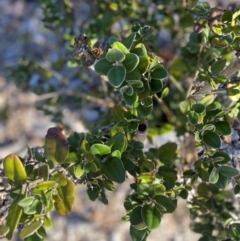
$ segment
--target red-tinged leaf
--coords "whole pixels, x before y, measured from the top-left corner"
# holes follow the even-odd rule
[[[63,186],[60,186],[60,184],[57,188],[58,194],[56,199],[54,205],[56,209],[60,215],[66,215],[71,212],[74,201],[75,195],[75,188],[74,183],[70,180],[68,178],[67,182],[67,185]]]

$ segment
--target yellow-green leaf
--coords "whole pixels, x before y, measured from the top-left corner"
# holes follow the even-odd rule
[[[4,171],[7,177],[14,182],[18,184],[23,184],[26,182],[27,178],[26,172],[24,167],[18,157],[19,156],[13,155],[15,154],[11,154],[4,158],[3,163]]]
[[[11,240],[13,236],[13,234],[17,227],[22,214],[22,209],[18,204],[18,203],[21,199],[25,197],[26,196],[20,195],[12,202],[12,203],[9,210],[7,218],[6,226],[10,227],[9,228],[9,231],[6,236],[8,240]]]
[[[32,223],[21,230],[20,235],[19,233],[20,238],[24,239],[25,238],[33,234],[41,227],[43,223],[40,221],[33,221]]]
[[[74,201],[75,193],[75,188],[74,184],[71,180],[67,179],[67,185],[64,186],[60,186],[60,184],[57,188],[58,194],[56,199],[54,205],[56,209],[60,215],[66,215],[70,212],[71,212]]]

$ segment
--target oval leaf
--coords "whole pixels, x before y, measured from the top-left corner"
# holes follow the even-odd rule
[[[22,184],[26,182],[27,178],[26,172],[22,163],[16,155],[12,154],[11,154],[4,158],[3,163],[4,172],[7,177],[14,182],[18,184]]]
[[[108,71],[113,67],[113,63],[110,62],[105,58],[98,60],[94,66],[95,71],[100,74],[105,75],[107,75]]]
[[[123,62],[122,63],[126,69],[128,73],[129,72],[130,72],[134,70],[137,66],[139,62],[139,58],[136,54],[130,53],[129,53],[125,55],[125,58]]]
[[[224,121],[219,121],[215,123],[216,131],[218,134],[223,135],[230,135],[232,134],[232,130],[231,127],[228,122]]]
[[[108,71],[107,75],[109,80],[109,82],[113,87],[117,88],[121,86],[125,79],[126,75],[126,71],[125,67],[121,66],[117,66],[112,68]]]
[[[125,54],[129,53],[129,50],[126,48],[127,47],[120,42],[116,41],[112,44],[112,48],[115,48],[119,50]]]
[[[122,133],[118,133],[116,134],[112,137],[109,139],[108,140],[106,144],[110,147],[112,152],[116,150],[120,151],[121,154],[126,148],[127,144],[127,140],[124,134]]]
[[[115,157],[112,157],[107,160],[107,161],[103,163],[103,171],[107,177],[111,180],[115,182],[120,183],[124,182],[125,178],[125,170],[123,164],[121,160]]]
[[[55,200],[54,205],[56,209],[60,215],[66,215],[71,212],[74,201],[75,195],[75,186],[73,182],[71,180],[67,179],[67,185],[63,186],[60,186],[60,184],[57,188],[58,194],[56,199]]]
[[[37,185],[33,190],[33,194],[38,195],[40,195],[42,191],[45,191],[49,189],[50,188],[54,187],[57,183],[54,181],[43,181],[45,182],[41,182],[37,184]]]
[[[125,102],[128,106],[134,106],[134,105],[138,100],[138,96],[134,91],[133,95],[129,96],[126,92],[124,93],[123,94],[123,98]]]
[[[221,59],[219,60],[214,62],[212,66],[211,65],[211,70],[213,74],[219,74],[224,68],[226,64],[226,60],[225,59]]]
[[[206,145],[210,146],[211,147],[216,148],[216,149],[221,147],[222,141],[221,143],[221,139],[218,134],[212,131],[208,131],[204,133],[202,137],[202,139]]]
[[[218,168],[214,167],[211,172],[209,176],[209,182],[214,184],[218,181],[219,177],[219,175]]]
[[[27,197],[23,199],[19,202],[18,203],[19,206],[23,208],[29,206],[31,206],[33,202],[35,199],[34,197]]]
[[[24,239],[25,238],[33,234],[41,227],[43,223],[40,221],[33,221],[32,223],[21,230],[20,235],[19,233],[20,238]]]
[[[150,74],[152,79],[155,79],[160,80],[165,79],[168,75],[167,71],[163,68],[155,68]]]
[[[192,107],[192,108],[196,113],[201,114],[205,112],[206,110],[206,109],[205,105],[204,105],[200,103],[196,103],[198,104],[194,104]]]
[[[125,55],[119,50],[115,48],[111,49],[110,49],[106,55],[106,59],[110,62],[121,62],[125,59]]]
[[[106,155],[111,153],[111,148],[109,146],[102,144],[95,144],[91,146],[90,151],[93,155]]]
[[[224,166],[226,165],[222,166],[219,168],[219,172],[224,176],[229,178],[234,177],[238,175],[239,175],[239,171],[236,169],[232,167],[228,166]]]
[[[131,211],[130,220],[131,225],[137,225],[141,223],[142,221],[143,223],[142,211],[142,207],[141,207],[137,206],[139,207],[134,208],[132,212]]]
[[[150,85],[151,92],[152,91],[155,93],[160,92],[162,90],[163,86],[162,82],[161,80],[151,79],[151,81],[149,85]]]
[[[63,134],[59,128],[55,127],[48,129],[45,139],[44,151],[46,159],[55,163],[63,163],[66,159],[68,157],[69,149],[67,139]]]
[[[218,161],[214,161],[214,163],[219,164],[226,164],[230,162],[231,160],[231,159],[230,155],[225,152],[221,151],[217,151],[217,153],[216,151],[212,157],[215,158],[219,158],[219,157],[223,158],[222,160]]]
[[[141,241],[146,240],[145,238],[147,234],[147,229],[139,230],[135,228],[135,227],[131,225],[130,228],[130,233],[132,240],[133,241]]]
[[[188,114],[188,119],[190,123],[190,124],[195,125],[198,123],[200,116],[199,118],[199,114],[198,114],[194,111],[190,111]]]
[[[0,238],[7,236],[6,235],[9,231],[10,230],[8,226],[0,226]]]
[[[155,196],[155,199],[156,203],[165,208],[167,213],[171,213],[175,211],[174,210],[176,209],[176,206],[174,202],[170,199],[169,198],[162,195],[157,195],[159,196]]]
[[[150,205],[144,205],[142,208],[142,216],[145,223],[150,230],[154,229],[158,227],[161,221],[161,215],[157,208]]]

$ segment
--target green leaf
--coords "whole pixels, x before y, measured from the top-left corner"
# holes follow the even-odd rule
[[[218,151],[214,153],[212,157],[215,158],[217,158],[222,157],[223,159],[219,161],[214,161],[214,163],[219,164],[226,164],[230,162],[231,160],[231,159],[230,155],[225,152],[221,151]]]
[[[151,194],[153,193],[153,189],[151,185],[147,183],[139,183],[137,187],[137,192],[139,196],[147,196],[151,195],[152,196]],[[141,180],[142,182],[142,179]]]
[[[68,157],[69,149],[68,143],[66,138],[63,134],[59,128],[55,127],[48,129],[47,134],[45,138],[44,151],[46,159],[55,163],[63,163],[66,159]]]
[[[128,81],[134,81],[141,82],[142,84],[141,78],[141,74],[139,70],[138,69],[134,69],[133,71],[127,73],[126,76],[125,80],[130,84],[132,83],[130,82]]]
[[[126,71],[125,67],[121,66],[117,66],[112,68],[108,71],[107,75],[109,80],[109,82],[113,87],[117,88],[121,86],[125,79],[126,75]]]
[[[222,143],[221,140],[221,139],[218,134],[212,131],[207,131],[202,135],[202,139],[205,144],[211,147],[216,149],[220,148]]]
[[[216,184],[215,182],[215,186],[216,186],[221,189],[224,189],[228,186],[229,178],[224,176],[220,173],[219,174],[219,178],[217,182]]]
[[[53,175],[52,178],[55,182],[62,186],[65,186],[67,183],[67,177],[62,173],[57,173]]]
[[[228,46],[229,45],[228,41],[224,39],[220,39],[219,37],[216,37],[212,39],[212,44],[216,46],[224,48]]]
[[[165,79],[168,75],[167,71],[163,68],[155,68],[150,74],[152,79],[155,79],[160,80]]]
[[[63,186],[60,186],[60,184],[57,188],[58,194],[55,200],[54,205],[56,209],[60,215],[66,215],[71,212],[74,201],[75,195],[75,186],[73,182],[71,180],[67,179],[67,185]]]
[[[49,177],[49,165],[45,164],[43,165],[41,165],[38,170],[39,176],[41,179],[42,177],[44,181],[48,181]]]
[[[230,135],[232,134],[232,130],[231,127],[228,122],[224,121],[219,121],[215,123],[216,131],[218,134],[223,135]]]
[[[138,123],[134,121],[130,121],[132,122],[128,122],[127,126],[127,130],[129,133],[133,133],[137,130],[138,126]]]
[[[56,187],[55,186],[57,183],[54,181],[44,181],[39,183],[38,183],[36,187],[33,190],[33,194],[36,195],[41,195],[41,191],[45,191],[49,189],[50,188]]]
[[[157,156],[159,157],[160,161],[166,165],[172,165],[172,164],[175,160],[177,156],[177,144],[172,142],[168,142],[160,147],[159,148],[157,152]]]
[[[44,221],[44,226],[47,227],[51,227],[52,226],[52,222],[51,218],[50,218],[47,216],[45,216]]]
[[[74,174],[76,178],[80,178],[85,172],[84,169],[81,164],[78,164],[75,168]]]
[[[145,238],[147,235],[147,229],[139,230],[135,228],[135,227],[131,225],[130,228],[130,233],[132,240],[133,241],[142,241],[146,240]]]
[[[138,96],[134,91],[133,95],[129,96],[126,92],[124,93],[123,94],[123,98],[125,102],[128,106],[134,106],[136,102],[137,102],[139,97]]]
[[[230,10],[226,10],[226,12],[225,10],[222,16],[222,20],[223,24],[225,21],[226,23],[229,22],[229,23],[233,21],[232,20],[233,15],[231,11]]]
[[[188,9],[192,10],[197,6],[198,2],[198,0],[188,0],[186,1],[187,7]]]
[[[155,56],[150,65],[149,70],[153,70],[155,67],[159,66],[159,57],[157,56]]]
[[[113,67],[113,63],[109,62],[108,60],[104,58],[105,59],[102,59],[98,60],[94,66],[95,71],[100,74],[105,75],[107,75],[108,71]]]
[[[189,112],[192,108],[192,107],[196,102],[196,101],[190,98],[188,98],[188,99],[181,102],[180,105],[180,109],[183,114],[185,114]]]
[[[27,226],[22,229],[19,235],[21,239],[22,238],[23,239],[33,234],[41,227],[43,223],[40,221],[34,221]]]
[[[219,172],[224,176],[229,178],[234,177],[238,175],[239,175],[239,171],[238,170],[234,168],[229,166],[224,165],[219,168]]]
[[[143,116],[147,116],[152,112],[153,106],[152,98],[148,97],[150,98],[147,98],[141,101],[138,106],[137,109],[138,113]]]
[[[141,210],[143,219],[148,228],[149,229],[151,230],[156,228],[160,225],[161,219],[161,215],[159,211],[156,207],[152,207],[151,205],[144,205]]]
[[[31,206],[33,202],[35,199],[34,197],[27,197],[23,199],[19,202],[18,203],[19,206],[23,208],[29,206]]]
[[[125,170],[123,164],[120,159],[119,159],[115,157],[110,157],[107,161],[103,163],[103,171],[106,176],[111,180],[115,182],[120,183],[124,182],[125,178]]]
[[[224,68],[226,64],[226,60],[225,59],[221,59],[217,61],[212,64],[211,68],[211,72],[214,74],[219,74]]]
[[[106,59],[110,62],[122,62],[125,58],[125,56],[122,51],[119,50],[115,48],[111,49],[110,49],[106,55]]]
[[[235,184],[234,190],[234,194],[238,194],[240,191],[240,185],[238,183],[236,186]]]
[[[20,219],[22,215],[22,209],[18,204],[18,202],[24,197],[21,195],[19,195],[12,203],[9,209],[7,217],[6,226],[9,227],[9,231],[6,236],[8,240],[11,240],[16,229],[19,223]]]
[[[27,177],[25,169],[18,157],[19,156],[13,155],[15,154],[11,154],[7,156],[6,156],[3,161],[3,167],[5,175],[12,181],[20,185],[25,183],[27,179]]]
[[[126,95],[131,96],[134,94],[134,91],[132,87],[131,86],[127,86],[127,88],[125,90]]]
[[[124,134],[122,133],[116,133],[114,136],[109,139],[108,140],[106,144],[110,147],[112,152],[116,150],[120,151],[121,154],[124,150],[125,151],[127,144],[127,140]]]
[[[164,185],[162,184],[155,184],[153,185],[154,191],[154,195],[156,196],[164,194],[166,191],[166,189]]]
[[[0,226],[0,238],[7,236],[6,235],[9,231],[10,230],[8,226]]]
[[[143,219],[141,211],[142,211],[142,207],[138,206],[136,207],[135,207],[131,213],[130,217],[130,221],[131,225],[137,225],[143,222]],[[145,226],[146,228],[146,225]]]
[[[161,206],[162,206],[166,209],[166,213],[170,213],[174,212],[174,211],[176,208],[176,206],[174,202],[170,199],[169,198],[162,195],[157,195],[159,196],[155,196],[155,202]]]
[[[115,48],[119,50],[125,54],[129,53],[129,50],[127,49],[125,45],[124,45],[120,42],[117,41],[113,43],[112,46],[113,50]]]
[[[191,125],[195,125],[198,124],[199,118],[200,120],[199,114],[198,114],[194,111],[190,111],[188,114],[188,119]]]
[[[139,73],[143,74],[147,71],[149,63],[149,61],[148,57],[144,56],[139,56],[139,62],[137,66],[137,69],[141,72]]]
[[[201,114],[205,112],[206,110],[206,109],[205,105],[201,104],[202,103],[198,103],[193,105],[192,104],[192,108],[196,113]]]
[[[35,199],[31,205],[29,206],[25,206],[24,209],[24,213],[28,215],[32,215],[38,213],[36,214],[40,214],[42,210],[43,205],[42,204],[40,201],[41,200]]]
[[[183,189],[179,194],[180,197],[184,199],[187,199],[188,197],[188,191],[185,189]]]
[[[134,70],[137,66],[139,62],[139,58],[136,54],[130,53],[129,53],[125,55],[125,58],[123,62],[122,63],[124,67],[125,67],[127,72],[130,72]]]
[[[227,89],[227,94],[228,98],[232,101],[238,101],[240,98],[240,87],[239,83],[231,83],[233,84],[228,84]]]
[[[160,92],[162,90],[163,86],[162,82],[161,80],[151,79],[151,81],[149,85],[150,85],[151,92],[152,91],[155,93]]]
[[[209,182],[214,184],[218,181],[219,177],[219,173],[218,168],[214,167],[211,172],[209,176]]]
[[[136,33],[133,33],[131,34],[127,37],[124,39],[122,43],[129,49],[131,49],[134,43],[136,35]]]
[[[91,146],[90,151],[93,155],[106,155],[111,153],[111,148],[109,146],[102,144],[95,144]]]
[[[89,197],[89,198],[91,201],[95,201],[98,197],[100,193],[100,189],[97,187],[89,187],[87,191],[87,193]]]

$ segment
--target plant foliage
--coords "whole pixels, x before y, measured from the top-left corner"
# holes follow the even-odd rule
[[[240,240],[239,210],[235,201],[240,189],[238,154],[239,109],[240,87],[239,81],[240,21],[240,8],[236,7],[225,11],[218,8],[213,8],[206,2],[200,4],[194,0],[187,0],[185,5],[180,1],[150,1],[156,8],[150,13],[144,1],[118,1],[112,2],[104,1],[100,4],[93,0],[94,11],[87,16],[93,20],[81,25],[85,28],[87,35],[82,34],[75,40],[74,53],[76,57],[70,61],[60,60],[52,64],[53,69],[60,72],[64,65],[72,66],[77,65],[94,66],[92,70],[102,76],[107,83],[115,107],[108,110],[99,122],[108,125],[107,133],[100,128],[87,133],[74,133],[67,138],[58,127],[50,128],[46,134],[44,149],[29,149],[28,154],[24,159],[12,154],[8,155],[3,161],[4,172],[12,188],[8,193],[12,199],[6,220],[0,227],[0,236],[12,239],[13,234],[19,225],[23,227],[18,236],[25,240],[43,240],[46,235],[45,228],[52,225],[49,213],[55,208],[60,215],[66,215],[71,211],[74,201],[74,190],[76,183],[86,185],[89,199],[93,201],[97,199],[108,205],[106,190],[115,191],[115,183],[123,183],[129,174],[136,180],[129,186],[132,190],[123,204],[127,214],[122,219],[130,223],[130,235],[134,241],[145,241],[153,228],[158,228],[165,213],[174,213],[179,198],[186,199],[192,221],[191,229],[203,236],[198,240]],[[56,92],[65,87],[64,82],[55,87],[52,81],[52,72],[36,63],[25,59],[16,67],[9,69],[10,76],[15,80],[17,86],[24,90],[30,90],[38,94]],[[63,1],[61,6],[50,0],[42,1],[44,24],[73,45],[74,22],[71,17],[72,6],[70,0]],[[199,153],[198,158],[189,165],[179,169],[183,164],[177,142],[169,142],[159,147],[145,149],[141,137],[148,135],[150,140],[154,135],[174,130],[179,137],[189,133],[194,135],[197,149]],[[172,53],[164,53],[164,48],[157,49],[156,39],[159,28],[167,32],[172,42]],[[55,105],[59,111],[51,112],[46,108],[54,103],[49,99],[39,108],[52,115],[54,120],[61,119],[61,106],[66,100],[63,95]],[[36,72],[44,79],[50,81],[44,86],[31,86],[28,82],[32,72]],[[90,39],[104,35],[108,37],[105,48],[101,46],[92,47]],[[74,101],[80,105],[84,104],[81,94]],[[101,96],[101,91],[97,90],[93,95]],[[192,81],[193,88],[187,82],[187,78]],[[111,32],[115,26],[121,27]],[[153,128],[161,124],[162,128]]]

